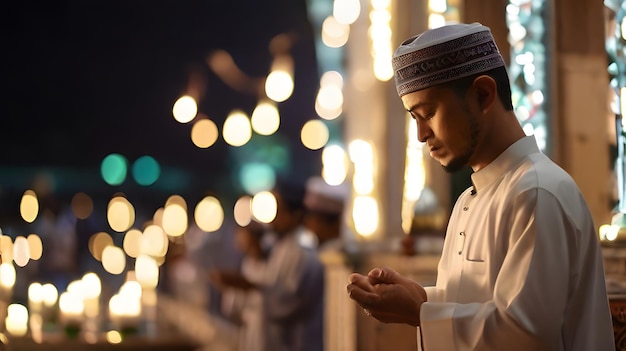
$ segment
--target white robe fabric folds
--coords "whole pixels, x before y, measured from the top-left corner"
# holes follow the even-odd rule
[[[489,165],[472,175],[473,189],[467,189],[457,200],[450,219],[438,271],[436,286],[427,288],[428,301],[421,308],[421,341],[425,351],[483,350],[584,351],[614,350],[614,339],[601,252],[592,218],[580,191],[572,178],[539,150],[534,137],[528,136],[515,143]]]

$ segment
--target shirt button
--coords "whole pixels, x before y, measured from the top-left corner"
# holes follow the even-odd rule
[[[463,209],[463,211],[468,211],[469,207],[468,206],[464,206]]]
[[[464,238],[462,240],[460,243],[458,251],[458,255],[461,255],[463,251],[464,242],[465,238],[464,239],[465,234],[464,232],[460,232],[459,235]]]

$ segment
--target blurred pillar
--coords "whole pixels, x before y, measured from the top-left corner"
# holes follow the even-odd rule
[[[369,13],[371,8],[370,1],[361,0],[362,13],[358,20],[350,26],[350,40],[346,50],[346,78],[344,110],[347,116],[344,128],[344,136],[346,144],[358,139],[366,141],[372,145],[374,153],[374,190],[372,195],[378,203],[379,221],[377,230],[371,235],[362,237],[356,234],[363,250],[385,250],[390,242],[389,239],[402,234],[400,213],[403,182],[405,134],[406,115],[396,94],[393,79],[386,81],[380,81],[374,76],[370,42],[368,32],[370,24]],[[398,33],[394,31],[394,45],[404,38],[407,31]],[[414,2],[392,2],[399,7],[415,6]],[[348,224],[352,222],[352,205],[347,207],[349,219]],[[394,12],[392,24],[399,20]]]
[[[506,20],[506,7],[510,0],[463,0],[462,9],[463,21],[468,23],[479,22],[490,28],[499,49],[506,62],[510,62],[510,46],[507,39],[508,31]]]
[[[549,98],[551,102],[553,159],[569,172],[578,184],[588,203],[596,224],[610,223],[611,210],[610,205],[610,172],[609,149],[610,142],[607,130],[607,93],[609,84],[607,69],[608,61],[605,47],[604,6],[602,1],[592,0],[578,0],[575,5],[570,0],[554,0],[549,22],[553,48],[549,60],[552,84]]]

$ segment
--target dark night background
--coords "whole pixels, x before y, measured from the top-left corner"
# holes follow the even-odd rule
[[[2,58],[0,106],[0,210],[5,216],[16,214],[20,196],[42,172],[51,177],[54,191],[61,198],[81,190],[93,196],[95,201],[106,202],[116,192],[126,192],[131,201],[145,200],[148,206],[161,206],[169,194],[182,194],[192,203],[208,193],[216,193],[227,201],[241,192],[235,174],[242,161],[251,159],[264,162],[264,157],[283,157],[283,176],[303,178],[319,173],[320,153],[305,149],[300,143],[299,130],[306,121],[315,117],[314,100],[318,85],[313,28],[308,20],[305,0],[121,1],[4,2],[1,6]],[[171,110],[176,99],[185,94],[191,81],[199,84],[204,89],[198,110],[214,120],[220,130],[226,115],[235,107],[251,114],[258,97],[238,93],[223,84],[209,69],[205,59],[212,50],[223,49],[230,53],[243,71],[252,76],[264,77],[269,72],[271,61],[268,43],[275,35],[288,32],[299,38],[291,50],[295,63],[295,89],[291,99],[278,105],[281,115],[281,125],[277,134],[267,137],[255,136],[249,145],[237,148],[226,145],[221,137],[209,149],[199,149],[189,140],[192,123],[180,124],[173,119]],[[104,156],[113,152],[123,154],[130,162],[142,155],[151,155],[161,164],[162,176],[152,187],[138,187],[129,176],[121,186],[108,186],[99,175],[99,165]],[[258,151],[275,145],[284,146],[282,156],[272,156]]]

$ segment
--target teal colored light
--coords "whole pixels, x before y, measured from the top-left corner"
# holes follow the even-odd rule
[[[101,164],[101,174],[105,182],[111,185],[118,185],[122,184],[125,180],[127,175],[128,169],[128,164],[126,158],[122,155],[113,153],[106,156],[103,160]]]
[[[276,176],[273,168],[267,164],[257,163],[248,163],[243,165],[239,174],[240,181],[244,190],[250,194],[255,194],[260,191],[271,189],[275,184]]]
[[[264,164],[271,167],[277,173],[281,173],[290,170],[292,166],[291,161],[290,147],[289,140],[278,131],[271,138],[254,135],[248,143],[238,148],[234,148],[231,152],[234,158],[234,162],[238,165],[255,164]]]
[[[140,185],[144,186],[148,186],[154,184],[158,179],[160,175],[160,167],[157,161],[152,157],[147,155],[139,157],[133,164],[132,169],[132,174],[136,182]]]

